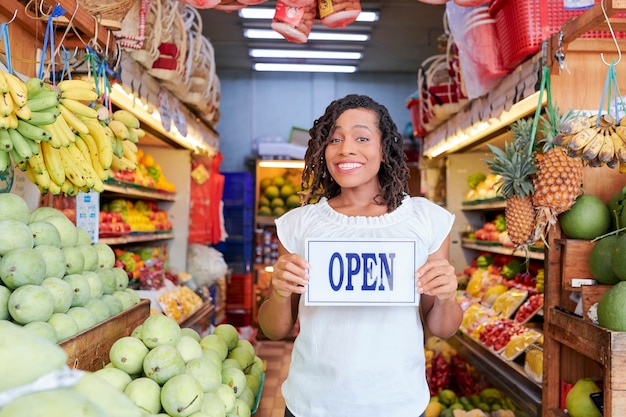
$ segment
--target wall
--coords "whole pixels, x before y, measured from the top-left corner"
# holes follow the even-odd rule
[[[367,94],[387,107],[402,134],[410,120],[410,114],[405,105],[406,98],[417,89],[416,78],[416,74],[375,74],[267,73],[228,71],[218,71],[221,85],[220,119],[216,127],[220,138],[219,148],[224,157],[220,171],[225,172],[246,171],[245,158],[253,156],[252,145],[256,138],[264,136],[279,136],[288,141],[292,126],[309,129],[314,120],[321,116],[327,105],[334,99],[342,97],[350,93]]]

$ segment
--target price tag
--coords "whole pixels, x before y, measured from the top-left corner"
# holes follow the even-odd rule
[[[419,302],[419,295],[416,291],[414,274],[417,268],[416,261],[416,240],[396,238],[367,240],[307,239],[306,244],[305,256],[311,266],[309,272],[310,279],[305,296],[305,305],[325,306],[383,306],[396,305],[417,306]]]
[[[182,111],[180,104],[174,103],[173,108],[174,106],[173,113],[173,120],[174,124],[179,132],[183,137],[187,137],[187,124],[186,119]]]
[[[79,192],[76,198],[76,226],[86,229],[91,237],[92,243],[98,243],[99,219],[99,192],[91,191],[87,193]]]

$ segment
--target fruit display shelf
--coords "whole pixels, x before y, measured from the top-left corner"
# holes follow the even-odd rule
[[[141,198],[165,201],[176,201],[176,194],[152,188],[145,187],[135,184],[127,183],[110,179],[104,183],[104,191],[109,192],[107,193],[123,196],[132,196]]]
[[[101,242],[110,245],[122,245],[134,243],[147,242],[159,240],[168,240],[174,238],[174,234],[169,231],[158,231],[160,232],[149,233],[127,234],[126,235],[114,236],[100,237],[99,242]]]
[[[58,344],[65,350],[68,356],[68,365],[70,368],[83,370],[93,372],[102,368],[108,363],[109,351],[114,342],[120,338],[131,334],[132,330],[144,321],[150,314],[150,300],[143,299],[139,303],[96,325]]]
[[[529,378],[526,374],[523,366],[514,361],[509,361],[502,356],[494,353],[465,334],[459,332],[448,340],[451,346],[457,350],[458,354],[473,365],[481,374],[489,376],[490,380],[498,382],[498,387],[518,405],[523,407],[523,411],[532,416],[541,416],[541,408],[542,386]]]
[[[504,246],[500,242],[483,241],[479,241],[475,239],[462,238],[462,245],[464,248],[488,252],[506,255],[511,255],[519,257],[526,257],[527,252],[523,250],[517,250],[513,248]],[[528,252],[529,259],[544,260],[544,253],[542,247],[531,247]]]

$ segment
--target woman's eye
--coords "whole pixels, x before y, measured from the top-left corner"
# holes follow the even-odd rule
[[[361,142],[365,142],[369,141],[369,138],[365,137],[361,137],[357,138],[357,141]]]
[[[337,143],[341,141],[339,138],[332,138],[328,141],[331,143]]]

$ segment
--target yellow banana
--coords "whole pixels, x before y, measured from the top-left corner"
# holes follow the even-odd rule
[[[61,187],[53,181],[51,180],[49,184],[49,193],[56,196],[61,194]]]
[[[57,128],[56,123],[53,123],[48,125],[42,126],[42,127],[50,133],[50,140],[48,141],[53,148],[57,149],[64,145],[60,134]]]
[[[123,141],[122,143],[124,151],[123,155],[128,159],[135,164],[137,164],[137,152],[138,150],[135,144],[129,141]]]
[[[78,189],[67,177],[64,182],[61,186],[61,191],[67,195],[70,196],[76,196],[78,193]]]
[[[75,162],[82,175],[85,180],[85,186],[93,189],[96,179],[97,176],[93,170],[90,161],[86,160],[83,155],[79,148],[73,143],[67,148],[72,158]]]
[[[132,128],[128,128],[128,140],[126,140],[135,144],[138,143],[139,139],[136,132],[136,129]]]
[[[0,129],[0,151],[8,152],[9,151],[13,148],[13,144],[10,137],[9,133],[7,129]]]
[[[25,104],[25,106],[14,109],[14,112],[16,116],[20,119],[28,121],[32,118],[32,111],[31,111],[29,106]]]
[[[589,161],[596,159],[604,143],[604,134],[603,130],[597,133],[585,146],[583,149],[582,156],[583,159]]]
[[[98,151],[98,156],[101,165],[104,170],[108,170],[111,164],[113,152],[112,151],[112,143],[105,130],[105,127],[96,120],[84,120],[89,130],[89,133],[96,143]]]
[[[91,159],[91,158],[88,146],[80,135],[76,135],[75,141],[74,145],[79,149],[82,154],[84,159],[90,163]]]
[[[81,138],[87,146],[89,150],[89,154],[91,159],[91,163],[98,177],[104,182],[108,177],[108,172],[103,167],[100,160],[98,147],[95,140],[92,136],[88,134],[89,135],[81,135]]]
[[[614,148],[614,154],[618,161],[622,163],[626,163],[626,140],[618,132],[618,128],[622,128],[624,126],[617,126],[611,133],[611,137],[613,142]]]
[[[124,171],[128,170],[133,171],[136,169],[136,164],[124,157],[120,158],[114,155],[112,163],[111,168],[117,171]]]
[[[117,120],[109,120],[109,121],[108,125],[111,130],[117,139],[124,141],[129,139],[129,135],[128,128],[125,124]]]
[[[11,163],[11,159],[10,155],[8,151],[0,151],[0,173],[4,173],[8,168]]]
[[[3,93],[0,97],[0,116],[2,116],[6,117],[14,113],[15,107],[14,102],[10,94],[11,93]]]
[[[53,148],[50,143],[43,142],[41,143],[43,158],[44,156],[44,162],[51,178],[52,182],[53,182],[60,186],[64,182],[66,177],[65,172],[58,149]]]
[[[571,134],[575,134],[583,130],[592,126],[590,118],[586,116],[578,116],[563,122],[560,126],[560,132],[567,135]]]
[[[136,135],[139,139],[144,137],[146,133],[144,129],[140,128],[135,128],[137,129],[132,129]]]
[[[81,169],[77,166],[77,162],[73,158],[69,151],[68,147],[61,147],[58,151],[60,155],[64,170],[65,170],[66,178],[70,180],[76,187],[80,188],[86,186],[87,183],[85,178],[83,177],[83,173]]]
[[[76,89],[84,89],[92,91],[96,90],[94,82],[81,79],[67,79],[59,82],[57,86],[61,92],[65,92],[69,90]]]
[[[13,149],[21,158],[21,160],[27,160],[33,155],[31,147],[28,143],[29,139],[25,138],[21,133],[14,129],[9,129],[8,131],[13,145]]]
[[[71,111],[61,102],[58,106],[57,106],[62,116],[70,127],[74,129],[74,131],[84,134],[88,134],[89,130],[83,121],[75,114]]]
[[[573,138],[575,134],[565,134],[561,132],[556,135],[555,136],[553,141],[554,145],[559,146],[568,146],[569,142]]]
[[[18,121],[17,116],[14,114],[16,113],[12,113],[8,116],[0,116],[0,129],[14,129],[17,127]]]
[[[0,94],[10,93],[9,92],[9,86],[6,77],[6,72],[0,70]]]
[[[68,89],[61,92],[61,99],[69,99],[81,101],[91,102],[97,100],[99,96],[94,90],[90,90],[83,88],[71,88],[73,89]]]
[[[138,129],[140,126],[140,122],[138,118],[134,114],[127,110],[120,109],[115,111],[111,116],[111,119],[122,122],[127,128],[131,128]]]
[[[74,133],[63,116],[56,118],[55,123],[61,133],[63,134],[65,143],[69,145],[69,144],[74,142],[75,138]]]
[[[28,161],[28,163],[31,167],[32,170],[37,174],[43,174],[43,171],[47,171],[47,170],[44,159],[43,154],[40,149],[39,151],[36,155],[35,152]],[[35,145],[39,146],[41,145],[37,144]]]
[[[614,133],[612,128],[608,128],[604,133],[604,138],[603,143],[598,153],[597,157],[600,162],[607,163],[611,162],[615,156],[615,152],[614,143],[612,139],[612,135]]]
[[[80,117],[87,118],[96,119],[98,115],[96,110],[88,106],[77,100],[61,98],[59,102]]]
[[[581,131],[573,136],[569,142],[568,145],[571,150],[576,151],[582,150],[595,136],[599,134],[598,129],[594,127],[590,127]]]
[[[9,92],[15,103],[18,107],[22,107],[26,105],[28,100],[26,84],[23,81],[13,74],[9,73],[5,73],[5,77],[9,88]]]

